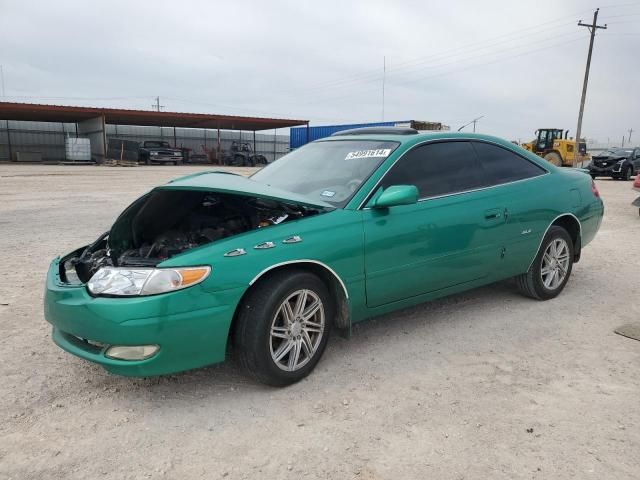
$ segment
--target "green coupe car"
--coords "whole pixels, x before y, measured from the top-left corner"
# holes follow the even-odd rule
[[[542,301],[554,298],[563,290],[584,246],[594,238],[603,218],[603,204],[591,177],[578,169],[561,169],[506,141],[485,135],[443,132],[425,134],[413,129],[374,129],[351,130],[314,142],[292,152],[247,178],[227,172],[203,172],[176,179],[145,194],[121,213],[111,229],[93,243],[52,261],[48,272],[44,305],[45,319],[53,325],[53,341],[63,349],[119,375],[144,376],[166,374],[222,362],[229,350],[247,372],[263,383],[280,386],[294,383],[309,374],[321,357],[333,328],[349,334],[352,325],[374,316],[512,277],[525,295]]]

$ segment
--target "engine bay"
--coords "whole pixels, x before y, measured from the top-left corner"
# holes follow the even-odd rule
[[[112,266],[153,267],[167,259],[191,249],[235,235],[320,213],[322,210],[276,200],[222,193],[192,190],[160,190],[153,191],[134,202],[117,220],[110,231],[102,235],[92,244],[69,254],[61,260],[61,275],[64,281],[71,283],[86,283],[101,267]]]

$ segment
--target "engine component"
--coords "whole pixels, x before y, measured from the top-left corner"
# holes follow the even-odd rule
[[[104,234],[86,248],[72,253],[61,261],[61,273],[65,281],[75,283],[80,282],[85,283],[102,267],[154,267],[161,262],[190,249],[258,228],[264,228],[308,215],[320,213],[302,206],[276,201],[223,193],[215,194],[199,191],[161,190],[152,192],[144,199],[133,204],[116,222],[110,232]]]

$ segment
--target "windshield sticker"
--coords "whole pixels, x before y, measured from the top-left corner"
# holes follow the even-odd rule
[[[336,193],[337,192],[326,190],[321,193],[321,196],[329,197],[333,197]]]
[[[391,154],[391,149],[376,149],[372,150],[365,150],[355,151],[349,152],[345,158],[345,160],[359,159],[362,158],[383,157],[387,157]]]

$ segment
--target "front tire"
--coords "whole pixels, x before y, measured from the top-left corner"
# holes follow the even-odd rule
[[[628,181],[631,179],[632,173],[632,168],[629,166],[627,166],[621,179],[627,181]]]
[[[253,287],[240,305],[233,331],[233,344],[240,365],[246,372],[260,382],[274,386],[285,386],[296,382],[307,376],[313,369],[322,355],[327,343],[335,310],[334,302],[325,284],[317,276],[302,270],[289,270],[276,273]]]
[[[536,257],[527,272],[516,277],[516,283],[521,293],[529,297],[540,300],[548,300],[557,297],[565,286],[571,274],[574,258],[574,248],[572,239],[564,228],[557,226],[552,226],[546,234]]]

